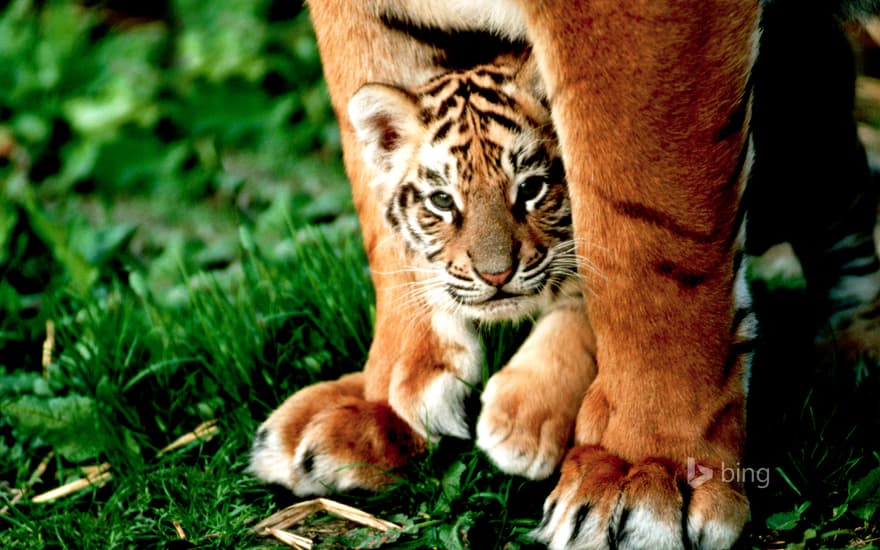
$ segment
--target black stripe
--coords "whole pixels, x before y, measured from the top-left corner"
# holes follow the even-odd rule
[[[737,333],[740,326],[747,316],[752,313],[752,308],[743,307],[737,309],[734,314],[734,317],[731,326],[731,334],[733,335]]]
[[[753,337],[753,339],[745,340],[731,343],[722,371],[722,379],[727,380],[731,375],[735,366],[739,363],[743,355],[754,352],[757,347],[758,339]]]
[[[437,110],[435,114],[435,119],[443,119],[447,114],[452,107],[456,106],[458,100],[457,95],[453,94],[442,102]]]
[[[316,450],[313,448],[308,448],[304,454],[301,465],[303,470],[306,474],[310,474],[314,468],[314,464],[316,456]]]
[[[419,171],[424,170],[423,179],[433,187],[443,187],[446,183],[442,175],[438,172],[432,169],[425,167],[421,167]]]
[[[707,281],[709,275],[708,272],[696,272],[690,271],[675,263],[669,260],[663,260],[653,264],[654,271],[665,277],[673,279],[682,287],[688,289],[692,289],[702,285]]]
[[[559,241],[571,240],[572,234],[570,228],[558,228],[554,227],[546,230],[546,233],[551,237]]]
[[[446,283],[446,287],[451,288],[456,290],[460,290],[464,291],[471,290],[469,287],[465,286],[461,286],[450,283]]]
[[[863,319],[872,320],[879,316],[880,316],[880,304],[877,304],[872,307],[866,311],[860,311],[854,319],[850,321],[850,323],[856,319]],[[833,304],[834,313],[838,313],[843,310],[849,308],[842,307],[838,307],[838,304]],[[854,305],[860,306],[864,304],[860,302]]]
[[[567,198],[564,189],[554,189],[553,184],[548,184],[549,188],[545,194],[536,206],[536,209],[540,209],[549,213],[558,212],[563,206]]]
[[[392,206],[387,207],[385,216],[387,222],[391,228],[391,229],[396,231],[400,229],[399,221],[395,215],[394,209],[392,204]]]
[[[757,338],[750,338],[750,339],[733,342],[730,347],[730,352],[732,355],[739,356],[755,351],[757,344]]]
[[[570,212],[563,216],[559,219],[558,226],[562,226],[566,228],[566,230],[570,232],[572,228],[572,216]]]
[[[692,494],[691,489],[686,480],[677,477],[676,482],[678,490],[682,497],[682,503],[680,516],[681,526],[682,546],[686,549],[690,549],[694,548],[694,545],[690,538],[688,530],[688,524],[689,510]]]
[[[873,239],[871,239],[866,236],[866,238],[851,246],[842,247],[835,250],[828,250],[825,255],[828,261],[834,264],[841,265],[847,263],[853,259],[870,257],[876,255]]]
[[[880,261],[874,256],[869,263],[862,265],[858,265],[847,267],[842,267],[839,272],[840,276],[862,276],[871,274],[880,269]]]
[[[838,314],[843,311],[860,307],[865,303],[859,298],[851,298],[843,300],[834,300],[830,305],[831,310],[836,314]]]
[[[510,118],[502,114],[491,111],[477,111],[478,116],[482,119],[486,119],[491,120],[504,127],[511,132],[517,132],[521,130],[521,126]]]
[[[396,198],[396,202],[401,210],[405,210],[411,203],[411,198],[418,200],[419,194],[415,186],[412,182],[406,182],[400,189]]]
[[[492,70],[488,67],[478,69],[475,73],[478,77],[487,77],[491,78],[493,82],[496,86],[500,86],[508,77],[504,73]]]
[[[419,201],[419,194],[415,187],[412,183],[408,183],[400,189],[395,201],[398,210],[397,215],[397,220],[400,232],[410,235],[415,241],[423,242],[421,238],[413,229],[408,216],[406,215],[406,211],[412,203]]]
[[[433,262],[436,258],[444,249],[441,246],[441,248],[437,250],[426,255],[426,259],[430,262]]]
[[[528,50],[528,43],[523,40],[510,40],[482,31],[450,30],[420,25],[391,14],[380,14],[380,21],[390,30],[402,33],[436,50],[434,57],[434,63],[448,70],[465,70],[480,65],[490,63],[500,55],[506,53],[523,53]]]
[[[547,171],[552,175],[554,171],[553,163],[549,160],[547,151],[541,147],[537,147],[528,157],[522,158],[520,157],[521,149],[515,156],[516,161],[515,164],[517,170],[520,170],[524,168],[532,168],[538,166],[548,166],[551,168]]]
[[[433,230],[439,223],[443,222],[443,218],[429,209],[424,207],[423,212],[423,216],[419,220],[420,225],[422,230],[426,233],[433,236]],[[427,219],[422,219],[425,215],[430,217]]]
[[[626,532],[626,525],[629,519],[631,511],[627,506],[621,512],[621,516],[617,526],[615,535],[613,541],[614,544],[609,546],[616,548],[622,545],[625,541],[627,533]]]
[[[548,174],[548,179],[559,182],[565,185],[565,172],[564,165],[560,157],[554,157],[550,162]]]
[[[456,274],[453,270],[454,266],[452,261],[446,263],[446,269],[449,275],[458,281],[462,281],[466,283],[471,283],[475,279]]]
[[[574,524],[572,534],[572,542],[576,539],[582,527],[584,522],[589,514],[591,507],[589,503],[587,503],[580,506],[577,511],[574,518]]]
[[[472,140],[468,138],[464,143],[450,147],[450,153],[458,157],[466,157],[469,150],[472,146]],[[461,166],[459,170],[461,173]]]
[[[725,186],[725,189],[731,189],[736,187],[740,180],[744,168],[751,142],[750,138],[747,137],[745,140],[737,158],[734,168],[729,177]]]
[[[554,501],[549,504],[547,511],[544,514],[542,520],[537,528],[538,531],[545,529],[548,525],[551,519],[557,503],[558,502]]]
[[[447,121],[439,127],[432,138],[431,143],[435,144],[442,140],[447,136],[452,124],[452,121]]]
[[[424,96],[434,97],[439,94],[439,92],[446,88],[453,80],[448,73],[439,76],[425,84],[425,86],[432,86],[427,89],[423,89],[420,93]],[[430,84],[436,80],[437,82],[432,85]]]
[[[471,93],[479,96],[483,99],[492,104],[508,107],[512,105],[512,99],[508,96],[502,96],[495,90],[483,87],[473,83],[471,83],[469,89]]]
[[[741,268],[744,257],[744,253],[742,249],[738,249],[734,251],[733,262],[733,273],[735,277],[738,274]]]
[[[739,102],[728,118],[727,122],[720,128],[716,137],[716,142],[720,142],[725,140],[741,131],[745,126],[748,107],[751,100],[753,84],[752,74],[750,74],[745,86],[742,96]]]
[[[610,204],[611,208],[620,215],[647,223],[664,229],[678,236],[700,243],[712,242],[715,238],[715,232],[706,233],[691,229],[680,223],[671,216],[649,206],[637,202],[617,200],[598,189],[596,195]]]
[[[511,209],[511,213],[515,221],[522,224],[525,220],[528,212],[527,211],[524,202],[520,201],[516,201],[513,205]]]
[[[260,450],[265,446],[269,433],[268,429],[262,426],[257,432],[252,448],[253,452]]]
[[[442,175],[437,171],[421,164],[418,168],[417,172],[419,180],[430,184],[435,187],[441,186],[445,185],[445,181]]]
[[[467,299],[459,295],[454,292],[454,288],[450,285],[446,283],[445,288],[446,293],[457,303],[463,305],[468,305]]]
[[[828,249],[828,257],[835,258],[838,263],[844,263],[844,260],[848,257],[865,257],[875,255],[875,248],[873,240],[869,235],[866,235],[854,245],[846,246],[832,250]],[[837,255],[845,257],[841,259],[836,259]]]
[[[452,224],[456,229],[460,229],[463,224],[463,217],[461,213],[456,209],[452,211]]]

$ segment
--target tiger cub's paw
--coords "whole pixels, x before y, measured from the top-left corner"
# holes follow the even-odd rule
[[[472,323],[461,317],[438,310],[432,314],[430,332],[410,349],[401,352],[402,359],[395,367],[391,375],[388,397],[389,403],[395,412],[421,437],[433,442],[445,435],[467,440],[471,438],[468,403],[473,387],[480,381],[482,360],[482,347]]]
[[[569,445],[576,413],[576,409],[559,402],[564,400],[540,379],[540,373],[529,369],[504,368],[491,377],[482,395],[482,409],[477,425],[477,444],[503,472],[533,479],[544,479],[555,471]]]
[[[461,439],[470,439],[470,431],[467,412],[467,403],[472,391],[472,382],[464,380],[452,371],[438,369],[430,374],[434,377],[427,382],[412,383],[413,375],[403,383],[398,384],[392,383],[389,400],[395,411],[423,438],[435,442],[442,436],[449,436]],[[414,385],[417,390],[410,389]]]
[[[346,377],[338,381],[318,384],[297,392],[281,405],[259,429],[251,453],[249,471],[263,481],[281,484],[300,496],[324,494],[354,489],[377,490],[393,480],[391,471],[402,466],[424,449],[424,442],[384,403],[364,401],[357,385],[343,383],[352,381]]]
[[[559,482],[545,502],[543,521],[531,536],[554,550],[592,549],[679,549],[702,548],[721,549],[730,548],[736,541],[749,517],[749,507],[746,497],[730,485],[711,475],[711,470],[703,466],[690,472],[687,466],[663,459],[650,459],[633,465],[599,447],[586,445],[574,448],[565,458]]]

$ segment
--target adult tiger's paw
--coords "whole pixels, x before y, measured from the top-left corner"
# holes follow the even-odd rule
[[[333,382],[320,383],[297,392],[281,405],[259,429],[251,453],[249,471],[263,481],[281,484],[300,496],[326,494],[330,492],[357,489],[378,490],[394,479],[389,472],[406,464],[410,458],[424,451],[424,442],[384,403],[365,401],[362,397],[362,374],[358,373]]]
[[[489,380],[481,398],[483,405],[477,425],[477,444],[503,472],[533,479],[544,479],[555,471],[570,443],[577,408],[560,403],[559,389],[541,382],[539,374],[526,369],[506,368],[498,372]]]
[[[721,549],[730,548],[736,541],[749,517],[749,506],[745,496],[716,477],[710,477],[706,468],[693,469],[689,480],[687,466],[660,459],[647,460],[636,464],[631,464],[597,446],[584,445],[571,450],[563,462],[560,481],[545,502],[543,522],[533,533],[534,538],[548,545],[549,549],[688,549],[692,548]]]

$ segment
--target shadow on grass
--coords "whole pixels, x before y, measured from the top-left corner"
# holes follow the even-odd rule
[[[880,465],[880,439],[880,421],[878,372],[867,372],[864,364],[851,364],[829,352],[818,351],[814,344],[815,324],[804,289],[770,288],[762,281],[755,281],[753,287],[755,308],[759,318],[761,337],[752,369],[748,407],[746,472],[761,472],[760,481],[752,479],[748,487],[752,510],[752,521],[743,543],[764,547],[785,548],[788,543],[810,548],[864,543],[877,535],[876,525],[851,513],[855,504],[880,497],[880,493],[860,496],[853,488]]]

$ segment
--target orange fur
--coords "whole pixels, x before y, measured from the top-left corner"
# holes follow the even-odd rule
[[[522,300],[532,296],[541,312],[535,330],[506,368],[492,379],[484,396],[484,414],[480,417],[478,443],[505,471],[543,479],[554,472],[571,440],[575,416],[585,391],[596,371],[592,356],[595,345],[572,273],[575,259],[570,252],[560,252],[556,264],[540,261],[553,246],[570,242],[569,208],[548,111],[542,103],[534,65],[523,55],[502,55],[490,64],[471,71],[445,73],[420,87],[402,87],[399,80],[360,87],[340,116],[352,115],[355,124],[341,124],[352,148],[366,145],[369,155],[345,151],[378,296],[376,334],[364,372],[355,379],[360,386],[344,385],[351,377],[301,390],[280,407],[260,429],[268,443],[258,440],[252,455],[252,471],[266,481],[280,481],[299,494],[352,487],[375,488],[384,480],[374,472],[397,467],[423,448],[424,440],[438,435],[469,436],[463,398],[479,380],[481,351],[470,320],[454,304],[450,311],[413,300],[407,289],[425,276],[418,250],[403,247],[401,236],[389,233],[384,213],[399,179],[387,175],[405,170],[414,178],[422,164],[397,143],[432,145],[430,160],[437,161],[443,150],[454,151],[455,192],[463,202],[461,227],[441,226],[443,249],[436,262],[461,277],[474,272],[483,278],[503,275],[502,270],[491,271],[498,261],[512,261],[518,272],[550,264],[561,270],[533,296],[514,289]],[[519,202],[524,214],[513,216],[511,198],[526,175],[541,180],[547,208]],[[422,141],[450,119],[445,115],[424,128],[432,111],[455,113],[443,140]],[[366,463],[374,468],[340,468],[346,463]],[[471,88],[497,91],[486,94],[455,92]],[[438,79],[453,85],[437,87]],[[293,474],[276,474],[287,467]],[[382,434],[395,429],[393,438]]]
[[[598,445],[635,464],[660,456],[678,466],[669,475],[681,475],[688,456],[712,464],[738,464],[743,451],[744,388],[741,371],[724,380],[733,312],[733,243],[740,184],[730,182],[746,139],[744,131],[719,140],[722,129],[745,95],[758,16],[755,2],[655,2],[592,0],[588,2],[523,2],[535,50],[545,74],[570,182],[577,233],[602,280],[584,274],[596,289],[586,308],[596,331],[599,371],[577,419],[576,445]],[[740,487],[728,492],[691,500],[693,516],[711,512],[728,524],[729,533],[717,534],[717,544],[730,545],[749,513]],[[669,492],[660,484],[634,499],[647,502]],[[580,470],[580,477],[591,478],[589,471]]]
[[[573,450],[566,456],[558,486],[548,500],[545,522],[537,535],[554,548],[602,547],[609,527],[631,546],[697,541],[710,547],[730,547],[748,516],[748,505],[739,486],[714,481],[689,490],[681,484],[689,458],[710,466],[737,464],[743,449],[744,366],[731,355],[734,342],[734,245],[747,139],[743,128],[728,129],[749,93],[748,84],[759,7],[753,0],[661,1],[633,0],[522,0],[515,4],[498,0],[491,6],[509,16],[494,30],[506,36],[529,38],[547,87],[568,177],[580,254],[590,262],[581,272],[590,295],[586,308],[595,333],[598,373],[578,409]],[[389,30],[381,19],[389,14],[428,24],[470,24],[427,8],[428,3],[387,0],[356,2],[313,0],[310,4],[331,97],[340,121],[346,164],[370,262],[374,275],[377,296],[375,333],[363,379],[365,399],[390,405],[411,427],[419,423],[408,404],[449,368],[450,343],[434,331],[430,320],[395,307],[395,289],[413,280],[403,270],[406,256],[385,225],[344,106],[360,85],[372,81],[410,87],[444,71],[434,61],[442,53],[398,30]],[[507,394],[490,407],[485,420],[503,431],[504,415],[526,418],[520,428],[548,421],[546,397],[554,386],[541,382],[537,365],[500,373],[497,381]],[[569,415],[594,374],[591,354],[576,344],[572,349],[576,362],[547,362],[551,370],[567,365],[580,385],[557,403],[559,416]],[[586,322],[569,327],[573,336],[589,334]],[[539,388],[531,398],[522,388]],[[491,3],[473,2],[475,11]]]
[[[748,2],[621,2],[614,0],[577,3],[526,2],[536,39],[536,53],[543,63],[566,160],[569,180],[576,206],[575,224],[583,250],[603,278],[584,273],[595,294],[586,304],[597,334],[600,375],[591,391],[615,406],[600,442],[633,461],[656,453],[641,442],[656,441],[667,453],[688,439],[696,441],[726,404],[720,372],[726,357],[732,313],[732,247],[727,246],[737,206],[738,187],[727,182],[743,143],[742,133],[720,143],[714,138],[741,98],[748,77],[756,11]],[[694,239],[677,236],[666,227],[621,211],[624,203],[649,206],[694,235]],[[703,274],[708,280],[693,289],[654,270],[653,263],[668,260],[687,273]],[[725,442],[737,453],[742,441]],[[677,450],[684,457],[690,449]]]
[[[539,324],[506,366],[491,378],[482,397],[483,405],[477,428],[479,446],[504,470],[534,478],[547,477],[555,470],[565,449],[570,447],[574,422],[584,395],[596,375],[596,366],[593,357],[595,346],[593,334],[581,308],[570,305],[552,312]]]
[[[260,431],[264,439],[270,434],[277,434],[280,445],[275,454],[265,457],[258,451],[273,442],[259,441],[255,446],[251,470],[259,477],[285,485],[298,494],[323,493],[330,489],[362,488],[376,490],[393,480],[389,472],[404,465],[414,456],[424,451],[424,442],[384,403],[364,400],[364,373],[360,372],[345,376],[336,381],[319,383],[303,389],[287,399],[262,425]],[[316,465],[316,459],[324,463]]]

